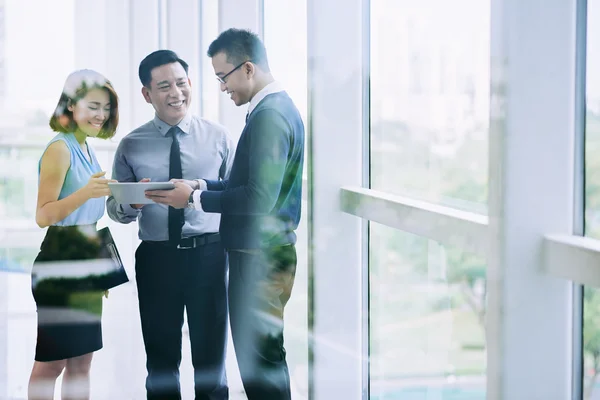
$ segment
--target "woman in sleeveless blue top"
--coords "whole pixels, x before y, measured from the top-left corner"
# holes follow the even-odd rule
[[[29,383],[29,399],[53,399],[56,378],[64,371],[62,389],[63,398],[89,398],[89,371],[93,353],[102,347],[101,315],[102,311],[102,293],[90,291],[83,282],[91,273],[86,270],[97,251],[96,223],[103,216],[106,196],[110,194],[108,183],[93,150],[87,143],[87,137],[109,138],[114,135],[118,124],[118,98],[110,82],[100,74],[91,70],[78,70],[69,75],[55,111],[50,120],[50,127],[58,134],[48,143],[39,163],[39,184],[36,221],[41,228],[49,227],[32,269],[32,290],[37,308],[38,331],[34,364]]]

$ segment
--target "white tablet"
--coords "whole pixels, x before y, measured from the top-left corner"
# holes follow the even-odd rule
[[[155,202],[145,197],[145,191],[150,190],[171,190],[175,188],[174,183],[170,182],[109,182],[108,184],[114,198],[120,204],[151,204]]]

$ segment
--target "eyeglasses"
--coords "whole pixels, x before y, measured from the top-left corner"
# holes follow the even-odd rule
[[[253,62],[250,60],[246,60],[237,66],[229,72],[223,76],[221,77],[217,76],[216,79],[222,84],[226,84],[226,78],[241,67],[248,62]]]

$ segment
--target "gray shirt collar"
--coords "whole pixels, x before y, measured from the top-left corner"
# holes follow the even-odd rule
[[[167,133],[172,126],[163,121],[155,114],[153,122],[157,130],[165,137]],[[186,115],[177,125],[184,133],[189,134],[191,124],[192,116],[190,111]]]

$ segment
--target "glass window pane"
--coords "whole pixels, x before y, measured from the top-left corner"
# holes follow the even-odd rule
[[[457,249],[442,246],[435,242],[378,224],[370,223],[370,271],[369,275],[370,311],[370,398],[374,400],[413,399],[461,400],[485,399],[486,387],[486,349],[485,336],[486,264],[483,258]]]
[[[298,107],[306,128],[307,113],[307,0],[264,0],[264,41],[268,56],[270,68],[276,80],[279,81]],[[308,399],[308,273],[307,269],[308,261],[307,202],[303,201],[300,225],[297,231],[297,269],[293,292],[285,310],[285,344],[292,388],[292,399]],[[304,177],[306,177],[307,163],[307,156],[305,151]],[[305,189],[303,195],[307,195]]]
[[[370,112],[371,122],[371,187],[378,190],[411,196],[471,211],[487,213],[487,171],[490,83],[490,1],[472,0],[447,1],[443,0],[371,0],[370,16],[371,86]]]
[[[50,2],[38,0],[24,2],[16,0],[0,0],[0,356],[0,398],[22,399],[27,397],[27,384],[34,357],[36,334],[36,312],[31,290],[30,270],[34,259],[37,255],[44,232],[35,225],[35,210],[37,198],[37,174],[38,162],[44,146],[52,137],[53,133],[48,126],[49,118],[58,100],[65,78],[74,68],[75,56],[74,41],[66,38],[74,38],[74,17],[75,9],[73,0],[58,0]]]
[[[54,135],[47,123],[56,105],[66,77],[77,65],[93,68],[92,63],[81,54],[75,54],[75,0],[29,0],[25,2],[17,0],[0,0],[0,398],[23,399],[27,397],[27,385],[34,357],[36,338],[36,312],[31,290],[30,270],[45,232],[35,225],[35,210],[37,198],[38,161],[46,144]],[[124,225],[115,223],[105,215],[99,222],[99,227],[109,224],[132,283],[113,289],[103,305],[103,328],[104,348],[94,356],[91,373],[92,398],[104,399],[145,398],[146,357],[141,333],[134,270],[134,252],[139,242],[137,238],[137,224]],[[189,341],[185,326],[181,370],[181,385],[184,398],[193,397],[193,371]],[[95,148],[99,163],[110,175],[117,139],[109,141],[90,139],[90,144]],[[137,73],[137,64],[133,71],[123,70],[106,78],[117,82]],[[102,50],[107,39],[102,32],[95,32],[90,41],[91,45],[102,43],[98,48]],[[203,52],[201,60],[190,60],[190,68],[198,68],[197,64],[209,60]],[[217,10],[213,6],[204,16],[216,22]],[[211,68],[211,87],[218,95],[218,87]],[[61,382],[61,377],[56,384],[55,398],[60,398]],[[117,88],[118,93],[124,100],[127,87]],[[218,110],[213,107],[207,112],[213,120]],[[218,32],[208,29],[212,32],[210,39],[214,39]],[[78,11],[87,10],[86,6],[78,6]],[[119,129],[128,129],[122,121]],[[48,24],[48,20],[61,22]],[[136,88],[135,95],[142,96]],[[107,7],[104,3],[97,7]]]
[[[600,156],[600,93],[600,53],[599,49],[600,41],[600,2],[596,0],[588,0],[587,18],[586,85],[585,158],[585,205],[585,234],[596,239],[600,239]],[[584,287],[583,350],[584,364],[583,375],[584,400],[600,400],[600,290],[592,287]]]

